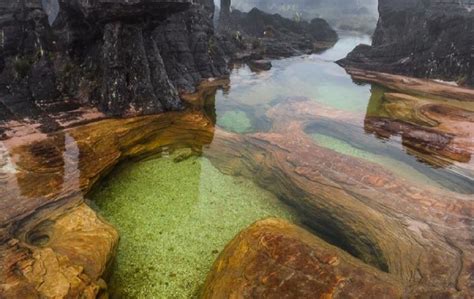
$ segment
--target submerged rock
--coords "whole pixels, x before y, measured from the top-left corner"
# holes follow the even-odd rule
[[[273,124],[271,132],[242,135],[216,131],[212,146],[205,153],[220,171],[254,179],[257,183],[267,187],[279,197],[290,203],[305,217],[305,224],[327,241],[342,248],[366,263],[391,274],[402,283],[405,295],[409,297],[468,297],[473,295],[470,286],[470,269],[473,256],[471,222],[473,213],[472,194],[464,195],[399,177],[387,168],[365,160],[341,154],[317,144],[306,132],[307,128],[314,124],[314,119],[336,118],[349,128],[353,126],[363,126],[353,113],[322,106],[310,101],[293,101],[279,104],[268,111],[267,115]],[[253,279],[249,274],[243,278]]]
[[[231,241],[217,259],[206,281],[202,297],[206,299],[217,298],[393,298],[403,298],[404,290],[400,283],[391,276],[365,264],[339,249],[328,244],[314,235],[302,229],[283,220],[269,219],[257,222],[242,232]]]
[[[212,141],[213,129],[209,121],[200,113],[170,113],[131,119],[111,119],[58,132],[46,136],[41,134],[11,139],[0,143],[2,166],[0,170],[0,262],[0,298],[94,298],[105,293],[107,287],[103,279],[115,251],[118,238],[117,232],[84,203],[83,195],[109,170],[121,160],[130,157],[155,154],[163,150],[171,151],[184,145],[192,147],[196,151]]]
[[[469,1],[410,0],[406,1],[379,0],[379,7],[380,18],[373,39],[372,46],[366,45],[361,45],[356,48],[344,59],[338,62],[342,65],[419,77],[436,78],[474,86],[474,64],[472,58],[474,54],[474,3]]]

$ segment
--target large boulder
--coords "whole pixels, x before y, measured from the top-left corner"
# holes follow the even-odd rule
[[[470,1],[408,0],[399,1],[379,0],[379,7],[380,18],[373,39],[372,45],[360,45],[339,63],[344,66],[395,73],[418,77],[433,78],[447,80],[469,85],[474,85],[474,64],[472,58],[474,54],[474,3]]]
[[[218,258],[206,281],[202,298],[208,299],[217,298],[393,298],[403,298],[404,290],[400,283],[386,273],[366,265],[343,251],[326,243],[314,235],[301,228],[279,219],[268,219],[256,223],[242,232],[232,240]]]

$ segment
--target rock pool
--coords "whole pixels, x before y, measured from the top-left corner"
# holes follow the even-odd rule
[[[92,196],[102,215],[118,228],[121,238],[111,281],[112,296],[119,298],[190,298],[197,294],[214,260],[227,243],[241,230],[258,220],[270,217],[278,217],[296,221],[296,215],[268,191],[263,190],[247,179],[223,175],[205,158],[191,157],[183,161],[178,162],[171,156],[121,166]]]
[[[216,159],[218,163],[229,165],[225,175],[211,163],[222,144],[212,142],[209,146],[214,152],[208,160],[206,147],[198,155],[190,155],[189,151],[174,153],[163,152],[161,156],[137,162],[127,162],[111,173],[89,197],[101,215],[118,228],[121,239],[110,280],[111,297],[124,298],[189,298],[198,295],[211,265],[227,243],[241,230],[256,221],[269,217],[280,217],[297,223],[302,221],[301,214],[280,201],[281,194],[273,194],[266,190],[280,190],[271,179],[260,178],[257,172],[252,180],[231,169],[234,162]],[[291,125],[292,118],[307,124],[302,128],[320,149],[326,156],[351,157],[348,163],[367,163],[369,169],[373,162],[389,176],[394,175],[417,185],[469,194],[473,193],[472,178],[465,175],[461,164],[439,166],[437,159],[432,164],[431,155],[424,156],[409,149],[399,137],[379,135],[370,125],[370,120],[389,117],[393,110],[387,109],[385,94],[391,91],[378,85],[356,83],[334,61],[342,57],[357,44],[371,42],[368,37],[343,34],[335,47],[321,54],[297,57],[273,61],[271,71],[254,73],[245,65],[236,65],[231,75],[229,87],[208,95],[206,113],[219,129],[241,135],[286,130],[274,122],[280,118]],[[320,215],[321,219],[310,219],[315,222],[311,228],[330,242],[340,245],[354,255],[387,271],[386,261],[376,252],[380,249],[364,241],[361,248],[353,248],[352,239],[360,237],[339,231],[325,220],[326,215]],[[291,110],[304,100],[313,103],[302,107],[321,107],[314,108],[319,117],[312,117],[310,112]],[[370,252],[377,260],[373,261],[358,250]],[[287,116],[278,116],[282,109],[280,105],[286,105]],[[246,138],[239,146],[246,148]],[[321,223],[328,226],[321,231]],[[262,161],[266,158],[262,152]]]

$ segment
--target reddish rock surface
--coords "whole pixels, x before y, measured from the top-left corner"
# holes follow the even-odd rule
[[[368,161],[340,154],[317,144],[305,133],[305,129],[313,123],[316,116],[336,114],[340,116],[348,115],[348,119],[353,114],[319,106],[309,101],[281,104],[270,110],[267,116],[275,123],[271,132],[246,135],[240,135],[217,131],[212,145],[206,154],[222,172],[249,177],[301,211],[310,227],[367,263],[392,274],[399,279],[410,296],[437,296],[441,297],[472,296],[471,277],[473,262],[472,222],[474,211],[471,195],[463,195],[401,178],[381,166]]]
[[[365,264],[336,247],[332,246],[305,230],[282,220],[274,219],[268,219],[256,223],[242,232],[231,241],[217,259],[207,279],[202,297],[207,299],[216,298],[335,298],[402,298],[404,292],[403,287],[391,276]]]

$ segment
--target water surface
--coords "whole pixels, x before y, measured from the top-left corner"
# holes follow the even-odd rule
[[[121,237],[116,264],[111,280],[112,294],[117,297],[156,298],[188,298],[197,294],[214,260],[228,242],[241,230],[255,221],[271,216],[285,218],[295,222],[301,221],[293,210],[286,206],[265,189],[272,190],[270,181],[267,186],[259,186],[241,177],[221,174],[205,157],[204,151],[204,157],[168,156],[135,163],[127,163],[111,174],[91,197],[96,203],[101,214],[119,229]],[[343,33],[335,47],[321,54],[297,57],[273,61],[272,71],[254,73],[245,65],[235,65],[230,78],[230,88],[219,90],[207,99],[209,116],[220,128],[240,134],[269,131],[272,125],[266,114],[268,110],[282,102],[300,98],[305,98],[331,108],[347,111],[354,114],[354,126],[350,128],[336,119],[315,119],[312,125],[307,128],[307,133],[318,144],[341,154],[375,163],[400,177],[415,183],[458,192],[474,193],[472,181],[443,168],[436,168],[423,162],[407,150],[398,138],[382,139],[364,131],[364,119],[366,115],[383,116],[382,106],[383,94],[388,90],[376,85],[362,85],[354,83],[344,70],[333,62],[343,57],[359,43],[371,43],[368,36],[356,36]]]

